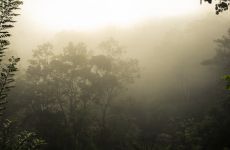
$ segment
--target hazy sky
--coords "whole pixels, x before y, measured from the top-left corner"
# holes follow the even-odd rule
[[[111,25],[126,26],[146,19],[155,18],[169,17],[182,16],[190,14],[197,13],[203,10],[204,6],[200,6],[200,0],[24,0],[24,4],[22,10],[22,15],[27,18],[27,20],[47,29],[51,30],[74,29],[76,28],[81,29],[89,29]]]

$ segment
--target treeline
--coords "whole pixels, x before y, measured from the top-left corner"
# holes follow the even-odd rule
[[[83,150],[114,150],[145,150],[143,149],[153,150],[226,150],[230,148],[229,141],[230,130],[228,126],[230,125],[228,92],[225,88],[227,82],[221,78],[229,73],[228,68],[229,65],[230,47],[229,43],[230,39],[230,31],[229,35],[217,40],[217,51],[215,56],[208,60],[203,61],[201,65],[205,65],[212,66],[213,72],[218,73],[219,81],[215,84],[194,95],[192,100],[178,99],[176,95],[163,100],[154,100],[150,97],[143,99],[138,99],[127,94],[127,86],[135,81],[141,73],[136,59],[125,57],[123,49],[116,40],[110,39],[101,43],[99,46],[100,52],[93,51],[89,51],[86,45],[82,43],[76,44],[70,43],[65,47],[61,53],[55,53],[52,45],[48,43],[38,46],[33,52],[33,57],[29,62],[28,69],[17,78],[17,86],[11,93],[9,99],[10,103],[7,110],[8,117],[12,120],[17,120],[17,126],[37,133],[46,143],[42,148],[48,150],[52,149],[59,150],[74,150],[78,149]]]
[[[27,70],[18,80],[17,86],[11,95],[20,99],[21,100],[11,99],[12,108],[8,109],[16,112],[21,115],[16,117],[20,121],[20,126],[30,129],[41,135],[47,143],[46,149],[119,149],[124,148],[128,149],[134,144],[137,137],[137,129],[134,116],[130,116],[129,111],[123,103],[131,103],[131,101],[126,102],[127,98],[121,96],[125,89],[126,85],[133,82],[139,75],[138,60],[127,58],[123,55],[123,50],[119,44],[113,39],[101,43],[100,46],[102,52],[98,54],[94,54],[88,50],[85,44],[81,43],[75,45],[71,43],[64,48],[62,54],[53,54],[52,45],[47,43],[38,47],[33,53],[33,59],[31,59]],[[114,144],[114,148],[110,147]]]
[[[33,51],[33,55],[26,70],[18,72],[17,65],[20,59],[13,57],[5,58],[5,52],[10,44],[7,38],[11,35],[8,30],[13,27],[14,17],[19,15],[13,11],[18,9],[22,2],[18,0],[0,0],[1,13],[0,20],[0,56],[1,60],[0,93],[0,150],[53,150],[230,150],[230,120],[229,115],[230,111],[229,92],[230,39],[230,30],[228,35],[216,40],[217,44],[217,49],[216,54],[213,58],[206,60],[202,63],[218,74],[219,78],[215,83],[205,89],[195,93],[188,99],[179,98],[178,93],[167,96],[163,99],[158,100],[147,96],[142,99],[133,96],[132,92],[126,93],[129,84],[134,83],[141,73],[137,60],[126,56],[122,47],[116,40],[112,39],[102,42],[99,46],[100,51],[90,51],[84,43],[70,43],[64,47],[62,53],[56,53],[52,45],[48,43],[39,46]]]

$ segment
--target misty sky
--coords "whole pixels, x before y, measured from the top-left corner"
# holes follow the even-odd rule
[[[150,56],[149,52],[155,51],[155,49],[172,49],[171,43],[175,43],[175,51],[180,51],[177,49],[186,49],[178,47],[186,41],[180,42],[174,40],[176,35],[180,38],[187,39],[188,43],[192,43],[190,37],[194,39],[194,43],[199,43],[198,37],[204,37],[200,41],[206,40],[210,45],[216,37],[221,36],[226,32],[228,25],[229,11],[219,15],[215,15],[215,10],[214,6],[207,3],[200,4],[200,0],[113,0],[24,0],[24,4],[21,6],[20,15],[16,20],[18,21],[13,30],[11,40],[12,42],[11,49],[17,51],[18,55],[23,58],[30,57],[33,49],[45,42],[50,42],[56,45],[59,49],[69,42],[85,42],[90,48],[94,49],[98,43],[110,37],[112,37],[119,41],[129,49],[136,56]],[[207,35],[209,40],[205,36]]]
[[[208,8],[207,4],[200,6],[200,0],[25,0],[22,9],[23,10],[22,15],[26,18],[28,22],[36,24],[41,27],[50,30],[54,30],[56,31],[61,30],[76,29],[94,29],[99,27],[103,27],[109,25],[124,26],[128,26],[139,22],[147,19],[172,17],[179,16],[183,16],[191,14],[200,13]]]
[[[210,80],[203,80],[210,74],[199,64],[204,60],[212,57],[215,53],[215,44],[213,41],[226,33],[229,26],[229,11],[216,16],[214,5],[210,5],[206,3],[200,6],[200,0],[109,0],[25,0],[20,13],[21,14],[16,20],[18,21],[13,29],[11,40],[11,50],[15,51],[17,56],[21,58],[21,66],[27,64],[32,55],[32,51],[39,45],[48,42],[53,43],[55,52],[59,52],[70,42],[76,43],[81,42],[85,42],[89,50],[96,50],[99,43],[111,37],[117,40],[125,49],[129,56],[139,59],[141,70],[141,77],[139,87],[143,89],[148,85],[150,89],[154,89],[156,95],[164,88],[170,88],[168,82],[177,82],[174,77],[178,77],[178,80],[192,74],[193,78],[185,79],[191,81],[191,86],[200,85],[195,83],[208,82]],[[174,73],[180,69],[180,74]]]

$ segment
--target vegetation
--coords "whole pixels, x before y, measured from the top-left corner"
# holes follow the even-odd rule
[[[163,100],[153,100],[151,96],[141,99],[127,89],[139,78],[141,73],[138,60],[126,56],[123,47],[115,40],[111,38],[100,43],[98,47],[99,50],[90,51],[85,43],[70,43],[64,47],[62,51],[58,53],[52,44],[46,43],[38,46],[34,51],[26,70],[17,76],[17,86],[15,86],[15,80],[17,68],[17,64],[21,59],[11,56],[8,60],[4,54],[10,44],[8,39],[10,35],[9,29],[13,27],[14,22],[14,17],[18,15],[16,11],[22,3],[20,0],[0,0],[0,60],[1,64],[0,87],[0,150],[230,150],[230,120],[229,116],[230,110],[229,96],[230,82],[229,62],[230,52],[230,29],[227,35],[215,41],[217,44],[216,54],[213,58],[203,61],[202,64],[208,67],[212,66],[213,72],[217,73],[220,78],[213,86],[208,87],[199,93],[195,93],[194,99],[190,101],[177,95],[169,96]],[[216,5],[217,14],[228,9],[229,4],[229,0],[220,0],[220,3]],[[211,3],[211,0],[204,0]]]
[[[24,75],[20,76],[18,80],[18,84],[12,92],[10,99],[11,103],[11,110],[17,109],[17,112],[10,115],[11,117],[18,118],[20,126],[34,131],[43,137],[47,143],[43,149],[47,149],[63,150],[67,149],[73,150],[77,149],[86,150],[106,150],[110,149],[119,150],[142,150],[144,149],[157,150],[226,150],[230,148],[228,137],[230,133],[229,127],[230,121],[228,116],[229,112],[229,95],[228,91],[224,89],[225,82],[218,86],[209,87],[207,91],[214,91],[209,95],[202,94],[197,98],[198,102],[205,98],[202,104],[195,101],[188,102],[183,99],[176,101],[182,105],[177,105],[172,101],[172,97],[163,101],[155,101],[153,102],[136,100],[125,92],[129,84],[133,83],[139,76],[138,60],[125,57],[123,49],[115,39],[109,39],[99,45],[100,51],[89,51],[87,47],[84,43],[80,43],[76,44],[70,43],[65,47],[61,53],[55,53],[55,50],[50,43],[46,43],[37,47],[33,52],[33,58],[29,61],[29,65]],[[215,41],[218,43],[216,54],[213,58],[204,61],[202,64],[208,66],[216,66],[212,69],[217,73],[220,78],[227,74],[229,44],[230,36],[226,36]],[[20,103],[14,97],[21,97]],[[226,80],[230,77],[225,76]]]
[[[6,47],[10,44],[9,42],[6,38],[10,36],[8,29],[13,27],[13,25],[12,25],[15,21],[13,20],[14,16],[15,16],[19,15],[15,13],[14,10],[19,9],[19,5],[23,4],[22,3],[22,1],[14,0],[4,0],[0,1],[1,14],[0,17],[0,61],[2,62],[3,57],[4,55],[4,51],[8,48]],[[0,99],[0,112],[4,110],[5,109],[4,105],[7,103],[6,96],[7,98],[7,93],[11,87],[11,86],[8,85],[15,80],[13,78],[12,80],[13,72],[15,72],[17,70],[16,66],[17,62],[21,59],[12,57],[12,58],[9,59],[9,63],[6,65],[1,65],[1,76]],[[2,113],[0,114],[1,116],[2,114]]]
[[[0,17],[0,60],[1,64],[0,89],[0,145],[0,149],[3,150],[32,150],[39,149],[39,148],[43,143],[44,145],[44,141],[37,137],[36,133],[25,131],[17,131],[15,126],[13,122],[7,119],[6,120],[4,115],[3,117],[3,112],[6,108],[6,104],[8,103],[7,99],[9,92],[14,86],[15,85],[12,85],[15,80],[14,79],[14,74],[17,70],[16,66],[20,59],[21,58],[15,58],[13,55],[10,59],[9,57],[7,64],[4,64],[4,56],[5,51],[8,47],[10,44],[9,40],[7,38],[11,36],[10,32],[9,34],[9,29],[13,27],[14,20],[13,20],[15,16],[17,16],[20,14],[15,13],[15,10],[19,9],[19,7],[22,3],[22,1],[18,0],[1,0],[0,3],[1,12]]]
[[[216,12],[217,15],[222,12],[225,11],[227,11],[229,9],[230,1],[228,0],[218,0],[219,2],[215,4],[215,8]],[[209,3],[210,4],[214,1],[210,0],[204,0],[204,1]],[[202,4],[202,0],[200,1]]]
[[[135,126],[131,125],[133,121],[125,117],[125,113],[112,114],[113,109],[119,109],[118,100],[122,101],[123,98],[118,98],[124,89],[126,85],[133,82],[138,75],[138,71],[137,60],[133,59],[124,58],[122,48],[115,40],[111,39],[99,45],[104,52],[96,55],[87,50],[86,46],[82,43],[75,45],[71,43],[65,47],[62,54],[57,55],[52,53],[52,45],[47,43],[38,47],[34,52],[33,58],[30,62],[24,81],[28,81],[25,86],[19,88],[27,92],[24,98],[28,111],[25,115],[27,117],[29,113],[30,118],[27,118],[26,126],[34,127],[45,137],[48,143],[55,143],[47,146],[47,149],[95,149],[95,147],[102,149],[108,149],[112,143],[118,145],[113,148],[129,146],[135,137],[130,135],[135,134]],[[119,122],[123,124],[119,127],[114,125]],[[113,139],[119,136],[122,138]],[[64,129],[59,131],[60,127]]]

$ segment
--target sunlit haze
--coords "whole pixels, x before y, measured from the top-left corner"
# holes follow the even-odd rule
[[[230,150],[230,41],[230,0],[104,0],[0,0],[0,123],[0,150],[125,150]]]
[[[25,0],[23,8],[23,14],[25,14],[35,23],[41,26],[50,30],[77,29],[91,29],[105,26],[109,25],[126,26],[146,19],[153,18],[171,17],[178,16],[182,16],[187,15],[193,13],[198,13],[200,5],[198,0],[133,0]]]

